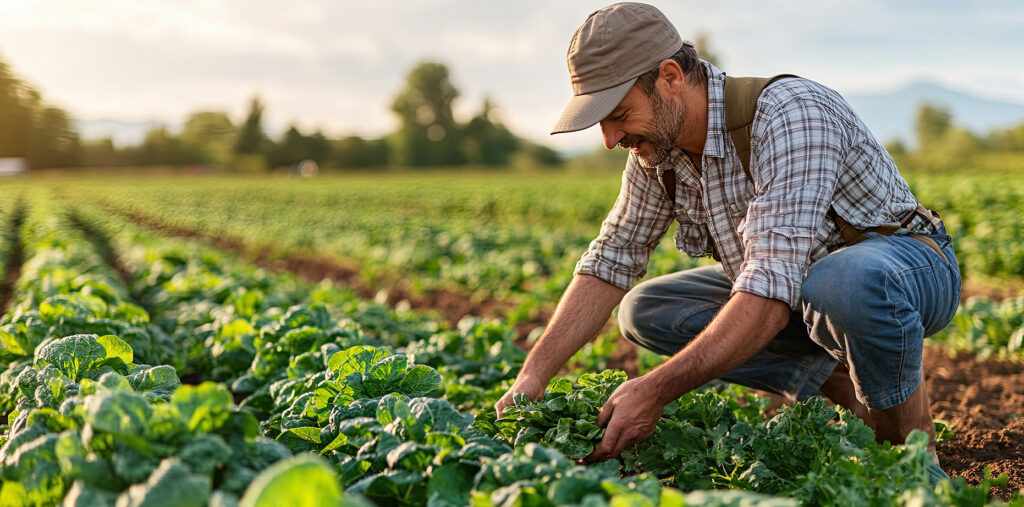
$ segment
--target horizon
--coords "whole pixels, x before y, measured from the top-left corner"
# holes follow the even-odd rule
[[[454,111],[461,120],[476,112],[485,96],[492,99],[504,124],[518,135],[563,151],[578,151],[600,146],[599,135],[591,131],[551,136],[546,134],[570,95],[563,54],[570,35],[589,13],[609,3],[590,1],[550,5],[534,0],[513,6],[446,0],[403,2],[388,0],[369,6],[354,2],[311,1],[284,12],[267,2],[249,3],[157,0],[143,4],[106,0],[83,6],[69,0],[44,0],[0,5],[0,53],[17,75],[40,91],[45,101],[64,109],[77,121],[154,122],[175,128],[192,112],[217,109],[239,120],[252,96],[260,95],[266,104],[265,127],[269,134],[283,132],[290,123],[307,132],[318,129],[331,137],[380,137],[396,127],[389,104],[414,64],[427,59],[447,64],[453,83],[461,92]],[[737,9],[735,5],[655,2],[687,40],[707,33],[711,50],[734,75],[767,75],[784,71],[810,77],[849,96],[895,90],[921,80],[979,98],[1024,105],[1024,66],[1006,66],[1024,50],[1024,6],[1003,0],[977,8],[951,2],[907,2],[897,6],[874,0],[850,6],[832,2],[796,7],[759,2],[758,9]],[[782,30],[792,19],[815,20]]]

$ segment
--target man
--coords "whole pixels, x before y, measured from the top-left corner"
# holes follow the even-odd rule
[[[888,154],[837,92],[811,81],[793,77],[776,80],[760,94],[750,132],[749,177],[725,128],[724,73],[699,58],[660,11],[646,4],[623,3],[605,8],[589,16],[571,39],[567,57],[574,95],[552,133],[581,130],[599,123],[606,149],[621,146],[629,150],[619,198],[581,261],[542,338],[532,350],[512,388],[495,404],[499,414],[519,392],[538,399],[557,370],[602,327],[618,303],[621,332],[634,343],[673,357],[652,372],[624,383],[602,407],[598,422],[607,432],[588,461],[606,460],[651,435],[666,403],[716,377],[800,399],[821,393],[854,411],[876,430],[878,440],[901,443],[914,428],[934,435],[921,361],[923,338],[946,326],[959,304],[960,279],[952,246],[938,218],[918,204]],[[675,245],[690,256],[715,255],[722,264],[661,276],[632,287],[645,273],[649,255],[673,220],[679,222]],[[890,235],[867,231],[865,240],[847,247],[837,222],[863,231],[888,223]],[[946,476],[936,464],[933,477]]]

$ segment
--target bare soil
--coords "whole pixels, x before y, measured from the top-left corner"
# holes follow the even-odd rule
[[[937,348],[927,348],[924,357],[926,376],[928,381],[933,417],[950,422],[955,436],[951,441],[938,445],[938,453],[944,469],[952,476],[963,476],[971,484],[978,484],[983,477],[985,467],[991,466],[993,477],[1005,472],[1009,477],[1008,487],[997,490],[995,495],[1008,500],[1013,491],[1024,488],[1024,364],[990,359],[980,360],[969,354],[962,353],[952,356]]]

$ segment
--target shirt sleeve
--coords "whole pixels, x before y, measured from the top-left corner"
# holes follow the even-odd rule
[[[786,302],[795,310],[800,303],[800,290],[817,230],[828,212],[841,168],[850,127],[826,106],[812,99],[793,97],[758,115],[752,134],[752,172],[755,186],[755,194],[749,205],[742,237],[745,252],[743,264],[732,291],[740,291]]]
[[[645,276],[650,255],[669,227],[672,217],[672,207],[656,178],[648,176],[643,168],[639,166],[634,155],[630,153],[623,175],[621,189],[613,207],[604,221],[599,236],[592,241],[576,266],[575,273],[594,276],[628,291],[635,282]]]

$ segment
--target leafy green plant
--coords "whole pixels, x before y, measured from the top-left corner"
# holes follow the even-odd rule
[[[604,435],[604,429],[597,426],[596,419],[601,407],[615,389],[627,378],[625,372],[606,370],[598,374],[582,374],[575,383],[567,379],[556,379],[550,383],[541,400],[535,402],[522,395],[516,397],[514,406],[506,408],[502,418],[491,422],[484,418],[493,416],[493,410],[479,416],[477,426],[486,432],[500,436],[516,447],[532,442],[539,443],[559,450],[571,458],[581,459],[591,454]]]

